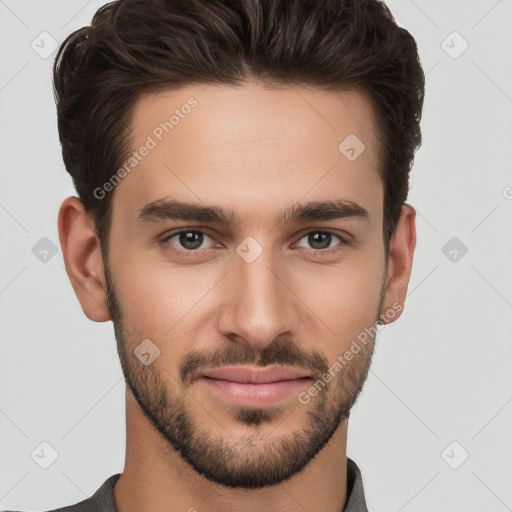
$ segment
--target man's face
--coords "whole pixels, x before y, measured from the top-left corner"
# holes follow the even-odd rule
[[[130,391],[153,426],[196,471],[210,480],[231,487],[257,488],[281,482],[302,470],[326,444],[348,415],[367,376],[375,341],[371,336],[352,359],[336,365],[364,329],[375,325],[382,308],[386,267],[382,233],[384,185],[379,174],[380,159],[373,113],[365,97],[355,92],[331,93],[297,87],[277,90],[251,85],[237,87],[201,85],[144,97],[137,103],[133,124],[134,149],[150,148],[115,188],[107,272],[109,302],[122,366]],[[235,385],[203,376],[214,368],[280,366],[300,370],[309,377],[279,385],[249,384]],[[327,207],[312,215],[285,219],[283,213],[306,204],[338,201],[359,205],[368,215],[322,216]],[[169,215],[177,210],[163,205],[168,200],[234,213],[229,225],[211,217],[179,219]],[[139,359],[133,352],[144,340],[144,355]],[[178,109],[171,127],[161,128]],[[196,102],[192,108],[183,107],[192,96]],[[156,356],[155,347],[161,352],[149,365],[142,363]],[[321,379],[330,369],[331,379]],[[316,384],[317,392],[308,392]]]

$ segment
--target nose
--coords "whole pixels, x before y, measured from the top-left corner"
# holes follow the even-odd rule
[[[277,337],[284,334],[296,334],[300,321],[300,302],[293,292],[292,274],[284,266],[272,261],[272,250],[265,250],[256,260],[249,263],[240,257],[235,256],[234,267],[228,274],[223,284],[224,288],[218,321],[218,328],[220,333],[236,342],[262,350]]]

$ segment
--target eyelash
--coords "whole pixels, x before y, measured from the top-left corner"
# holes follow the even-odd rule
[[[212,238],[208,233],[200,229],[185,229],[181,228],[166,235],[164,239],[161,240],[161,244],[170,249],[175,254],[179,256],[200,256],[203,250],[199,249],[194,250],[180,249],[175,248],[169,243],[172,238],[183,233],[200,233],[209,237]],[[304,234],[300,239],[301,240],[311,234],[316,233],[329,234],[333,235],[341,240],[339,245],[344,246],[349,245],[348,241],[338,234],[329,230],[313,230]],[[342,247],[336,247],[331,249],[311,249],[311,250],[315,256],[320,253],[323,254],[332,254],[342,250]]]

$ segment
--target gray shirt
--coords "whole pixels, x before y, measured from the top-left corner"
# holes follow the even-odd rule
[[[122,474],[118,473],[109,477],[91,497],[85,500],[70,506],[53,510],[48,512],[117,512],[114,500],[114,486]],[[355,462],[347,457],[347,503],[342,512],[368,512],[364,494],[362,478],[360,470]],[[9,512],[15,511],[5,511]]]

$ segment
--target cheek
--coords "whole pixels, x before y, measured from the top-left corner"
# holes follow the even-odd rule
[[[200,272],[196,269],[183,267],[172,267],[164,262],[156,262],[140,255],[125,253],[115,267],[116,293],[124,318],[124,325],[132,331],[159,342],[162,346],[170,340],[178,338],[183,339],[184,331],[201,310],[201,301],[215,286],[219,277],[213,270]]]
[[[378,309],[384,274],[384,260],[375,256],[376,252],[373,248],[358,253],[357,257],[351,258],[341,265],[328,267],[328,271],[311,273],[301,282],[301,291],[299,295],[304,301],[317,319],[321,320],[322,332],[325,332],[326,342],[330,339],[331,348],[337,353],[341,351],[340,342],[343,346],[349,343],[368,327],[374,325],[377,319]]]
[[[157,319],[166,318],[170,319],[174,312],[169,306],[169,302],[172,291],[172,283],[168,283],[154,266],[145,261],[143,255],[128,247],[124,247],[121,254],[120,246],[111,243],[112,250],[109,259],[110,268],[114,278],[116,297],[123,316],[123,327],[134,335],[157,339],[161,334],[161,327]]]

